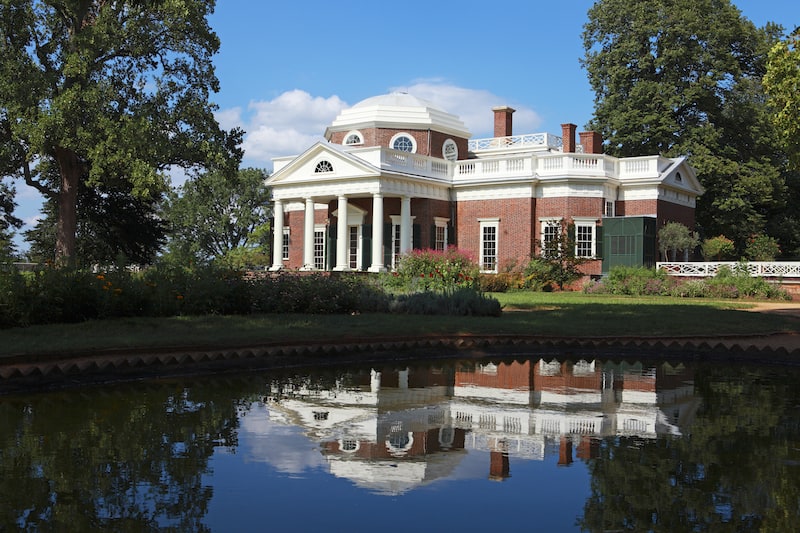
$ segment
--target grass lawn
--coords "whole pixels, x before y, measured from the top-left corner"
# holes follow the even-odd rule
[[[662,297],[620,297],[574,293],[518,293],[493,294],[505,306],[502,317],[463,317],[377,314],[343,315],[302,315],[290,314],[121,319],[7,329],[0,331],[0,356],[64,352],[75,353],[123,348],[198,347],[218,347],[315,340],[342,340],[355,338],[466,334],[542,335],[570,338],[600,336],[654,336],[665,337],[737,334],[761,334],[782,331],[797,331],[800,323],[792,318],[746,311],[752,302],[735,300],[719,301]]]

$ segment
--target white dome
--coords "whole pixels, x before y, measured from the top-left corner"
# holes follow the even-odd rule
[[[431,102],[406,93],[396,92],[388,94],[371,97],[361,101],[341,112],[326,131],[326,138],[330,138],[330,133],[337,131],[346,131],[365,128],[423,129],[429,129],[464,138],[472,137],[464,124],[458,117],[443,110]]]

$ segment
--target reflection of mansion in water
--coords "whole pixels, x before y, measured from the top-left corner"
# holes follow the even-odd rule
[[[512,459],[544,460],[548,456],[556,456],[559,464],[568,465],[575,459],[591,459],[596,453],[601,438],[615,435],[651,439],[661,435],[678,435],[697,409],[691,373],[683,367],[630,365],[580,361],[576,363],[543,360],[505,363],[461,363],[455,368],[419,368],[351,374],[325,389],[304,382],[273,387],[269,409],[280,413],[288,422],[302,427],[309,438],[319,443],[332,473],[377,492],[396,494],[449,475],[469,449],[489,452],[489,478],[508,478]]]

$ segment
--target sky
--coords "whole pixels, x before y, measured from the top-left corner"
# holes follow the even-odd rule
[[[505,104],[514,108],[514,134],[545,132],[561,135],[561,123],[572,122],[582,129],[592,118],[594,96],[579,61],[583,54],[582,32],[592,0],[505,0],[501,2],[466,0],[428,0],[331,2],[316,0],[273,1],[245,0],[219,0],[209,22],[222,43],[214,62],[221,89],[212,99],[219,108],[217,118],[224,128],[240,127],[245,130],[243,167],[272,168],[273,157],[299,154],[319,139],[340,111],[370,97],[400,90],[430,101],[462,119],[474,138],[492,137],[493,121],[492,107]],[[759,26],[773,21],[790,30],[800,25],[800,2],[796,0],[732,0],[745,16]],[[31,188],[17,182],[17,215],[29,229],[39,216],[41,197]],[[20,251],[26,250],[20,233],[15,241]]]

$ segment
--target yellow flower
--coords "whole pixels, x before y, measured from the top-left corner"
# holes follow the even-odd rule
[[[96,274],[96,279],[100,280],[104,280],[105,279],[104,275],[100,274],[98,274],[97,276]]]

